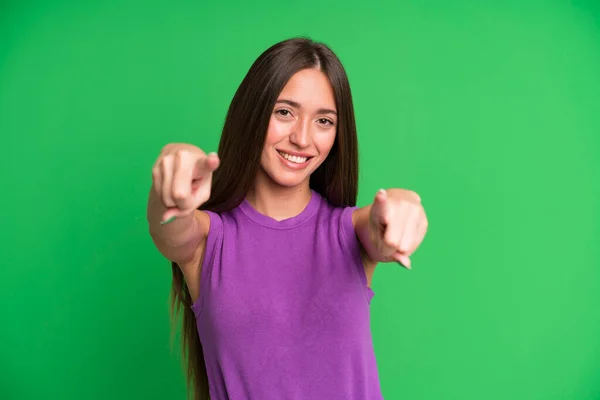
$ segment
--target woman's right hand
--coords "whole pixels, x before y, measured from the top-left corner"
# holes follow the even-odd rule
[[[153,183],[153,189],[166,209],[162,217],[162,223],[168,223],[174,219],[190,215],[210,198],[212,172],[218,168],[220,161],[217,155],[213,153],[207,155],[199,148],[189,144],[177,143],[167,145],[163,148],[152,169]]]

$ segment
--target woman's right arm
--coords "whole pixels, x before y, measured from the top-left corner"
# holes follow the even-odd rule
[[[205,155],[201,149],[189,144],[169,144],[163,148],[152,170],[153,182],[148,198],[147,215],[150,235],[156,247],[165,258],[178,264],[188,281],[197,282],[199,277],[200,262],[203,256],[206,240],[210,226],[210,220],[208,214],[197,209],[209,199],[212,173],[219,165],[219,158],[214,154]]]
[[[209,225],[210,220],[205,212],[197,210],[191,214],[176,218],[171,222],[165,224],[161,223],[163,215],[167,212],[167,208],[163,204],[156,194],[151,190],[149,195],[147,211],[147,215],[150,235],[156,247],[163,256],[169,260],[173,261],[182,266],[198,260],[201,254],[197,254],[205,241],[208,233]]]

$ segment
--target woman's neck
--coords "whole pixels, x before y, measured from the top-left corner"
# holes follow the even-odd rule
[[[308,180],[303,184],[293,187],[287,187],[281,186],[270,180],[257,179],[256,183],[246,196],[246,199],[255,210],[262,214],[279,221],[291,218],[300,214],[310,202],[312,195]]]

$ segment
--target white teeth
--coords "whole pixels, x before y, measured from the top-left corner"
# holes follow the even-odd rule
[[[308,158],[306,157],[301,157],[290,155],[286,153],[280,151],[279,153],[286,159],[294,163],[301,164],[307,161]]]

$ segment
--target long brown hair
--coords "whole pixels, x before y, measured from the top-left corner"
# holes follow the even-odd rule
[[[261,54],[252,65],[232,99],[225,121],[218,150],[221,165],[213,174],[211,197],[200,209],[223,213],[236,207],[242,202],[255,180],[271,114],[277,98],[290,78],[298,71],[310,68],[317,68],[327,75],[333,89],[338,115],[336,139],[328,157],[310,177],[310,187],[335,206],[355,206],[358,187],[358,147],[353,102],[347,75],[339,59],[327,45],[304,38],[293,38],[275,44]],[[192,300],[179,267],[173,262],[172,267],[173,276],[171,298],[173,317],[183,308],[182,344],[184,356],[187,360],[187,376],[188,392],[192,391],[194,400],[209,400],[208,382],[201,343],[197,331],[195,315],[191,308]]]

